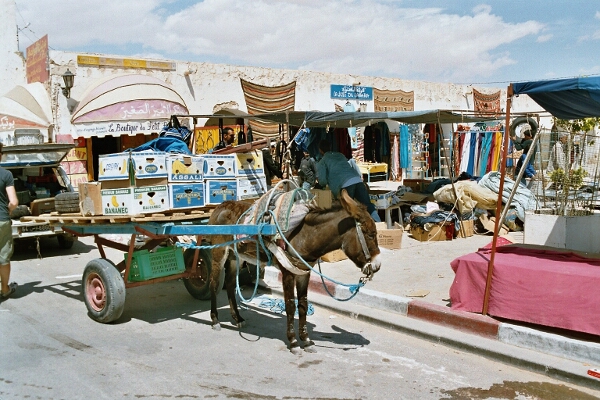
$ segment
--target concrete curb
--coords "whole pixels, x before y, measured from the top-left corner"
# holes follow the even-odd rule
[[[392,324],[395,328],[410,334],[424,337],[486,355],[505,362],[529,368],[554,377],[593,387],[600,385],[600,379],[588,375],[587,371],[600,366],[600,344],[567,338],[562,336],[502,322],[490,317],[456,310],[415,299],[386,294],[363,288],[348,302],[333,300],[330,296],[340,299],[348,299],[352,294],[347,286],[326,282],[326,290],[319,275],[311,274],[309,286],[309,301],[357,317],[357,306],[364,308],[360,312],[363,319],[388,326]],[[266,267],[264,279],[260,282],[261,286],[274,292],[282,293],[281,272],[275,267]],[[391,315],[383,316],[380,311],[396,314],[410,319],[440,326],[433,329],[419,323],[405,323]],[[500,352],[492,348],[490,344],[478,345],[476,337],[481,337],[483,341],[489,340],[499,346],[509,348]],[[439,333],[439,327],[453,331],[462,331],[464,335],[448,334],[442,338]],[[535,354],[545,355],[540,362],[536,359]],[[552,361],[544,360],[548,356]],[[561,364],[569,365],[562,368]]]

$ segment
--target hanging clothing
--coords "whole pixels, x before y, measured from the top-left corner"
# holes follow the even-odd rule
[[[483,176],[486,174],[486,170],[488,166],[488,160],[491,148],[492,138],[492,132],[485,132],[481,135],[483,135],[481,147],[479,169],[478,176]]]
[[[399,164],[400,168],[408,168],[411,166],[412,162],[409,149],[410,143],[409,131],[408,126],[404,124],[400,126],[400,139],[399,144],[400,162]]]

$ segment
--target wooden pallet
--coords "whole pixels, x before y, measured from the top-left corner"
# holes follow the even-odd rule
[[[162,222],[183,221],[204,218],[209,218],[213,209],[207,208],[208,209],[186,211],[182,210],[174,211],[176,210],[168,211],[161,213],[132,215],[84,216],[79,213],[63,213],[53,212],[36,216],[26,216],[21,218],[21,221],[28,222],[43,222],[53,224],[68,224],[72,225],[87,224],[109,224],[135,222]]]

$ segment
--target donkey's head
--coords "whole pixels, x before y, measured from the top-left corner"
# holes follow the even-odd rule
[[[344,252],[369,279],[381,268],[380,253],[377,241],[377,233],[375,223],[369,214],[365,206],[358,203],[347,194],[346,190],[342,190],[339,198],[341,206],[353,218],[346,218],[340,221],[340,225],[352,224],[349,226],[340,227],[340,231],[345,232],[342,236],[342,248]]]

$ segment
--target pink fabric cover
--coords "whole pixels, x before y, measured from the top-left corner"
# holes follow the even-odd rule
[[[600,319],[597,311],[600,305],[600,260],[581,256],[570,252],[528,248],[511,245],[496,248],[488,311],[488,315],[519,321],[600,335]],[[482,313],[487,272],[491,250],[482,248],[477,252],[462,256],[452,261],[451,266],[456,275],[450,289],[451,309]]]

